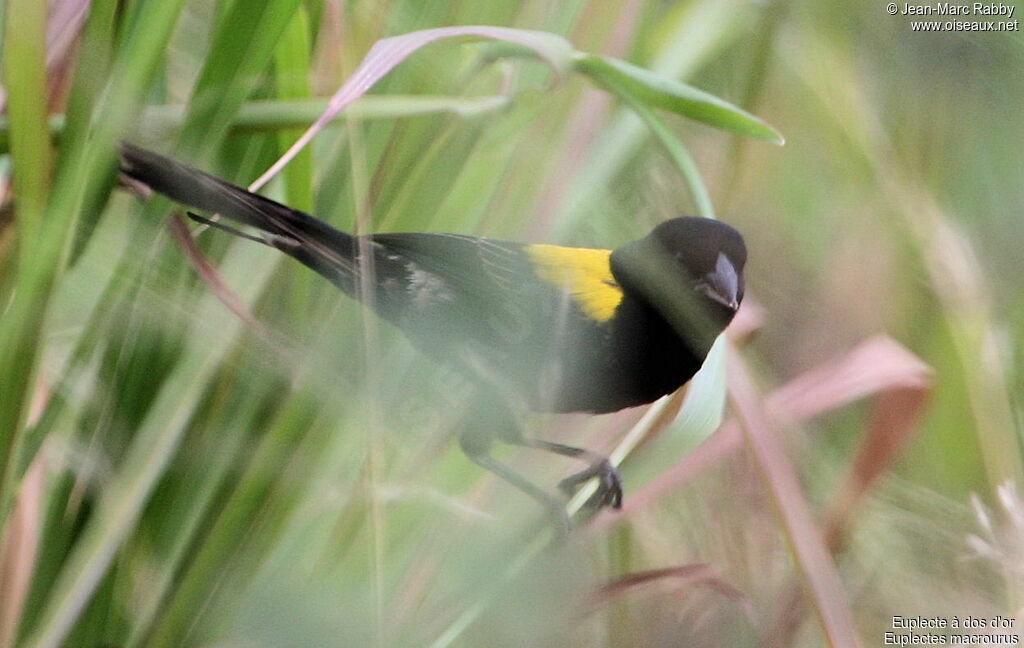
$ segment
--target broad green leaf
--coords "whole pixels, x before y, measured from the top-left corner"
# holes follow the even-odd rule
[[[582,53],[577,53],[574,59],[575,70],[590,77],[596,84],[618,96],[629,96],[649,106],[673,112],[715,127],[782,145],[785,140],[779,132],[758,118],[719,98],[686,84],[669,79],[619,59]]]

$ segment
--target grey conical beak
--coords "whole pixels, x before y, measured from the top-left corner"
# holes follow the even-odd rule
[[[734,311],[739,308],[739,278],[733,265],[724,253],[719,253],[714,271],[706,275],[697,285],[697,290],[714,301],[719,303]]]

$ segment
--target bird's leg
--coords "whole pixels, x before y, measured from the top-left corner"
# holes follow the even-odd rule
[[[586,449],[543,440],[522,438],[511,442],[582,460],[589,464],[587,468],[571,475],[559,482],[559,488],[568,495],[572,495],[580,485],[592,478],[597,477],[599,481],[598,489],[588,501],[586,506],[596,508],[610,506],[616,509],[621,508],[623,493],[621,476],[606,456]]]
[[[460,447],[470,460],[501,478],[539,503],[551,516],[557,532],[561,535],[568,533],[571,523],[563,502],[490,455],[490,449],[493,436],[480,434],[477,430],[468,430],[460,435]]]

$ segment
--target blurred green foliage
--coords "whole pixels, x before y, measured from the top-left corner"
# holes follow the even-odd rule
[[[484,24],[552,32],[582,52],[620,58],[691,90],[733,103],[787,135],[780,148],[658,111],[643,118],[577,73],[558,81],[542,63],[505,57],[481,44],[434,44],[397,66],[351,114],[330,125],[266,192],[353,231],[448,231],[533,241],[613,247],[678,214],[711,211],[744,232],[751,250],[748,294],[765,309],[763,325],[745,355],[758,366],[766,391],[885,331],[934,368],[935,391],[916,438],[857,515],[849,543],[837,559],[863,645],[878,644],[893,615],[1012,614],[1019,606],[1019,544],[1011,542],[1017,498],[995,496],[998,484],[1019,479],[1024,317],[1024,183],[1020,182],[1024,51],[1020,33],[913,32],[908,17],[886,15],[881,3],[710,0],[502,1],[93,0],[77,47],[42,76],[44,26],[33,2],[8,0],[2,49],[7,99],[4,172],[13,171],[13,218],[0,213],[0,512],[9,526],[0,561],[0,646],[210,645],[315,646],[688,646],[823,645],[823,634],[813,614],[786,630],[780,594],[798,573],[758,472],[744,456],[724,460],[613,524],[597,524],[558,546],[538,549],[538,511],[509,487],[480,474],[454,447],[465,384],[417,356],[401,336],[274,251],[210,232],[197,235],[198,245],[262,325],[249,326],[212,294],[163,227],[171,208],[162,200],[142,204],[114,188],[114,144],[119,138],[167,151],[244,185],[273,163],[379,38],[440,26]],[[864,432],[867,407],[838,412],[787,433],[809,500],[825,509]],[[652,449],[626,462],[627,499],[673,465],[716,424],[725,381],[718,356],[700,396]],[[535,433],[610,450],[640,413],[540,419],[530,422]],[[594,589],[636,571],[697,563],[711,565],[720,580],[653,583],[604,601]],[[566,465],[522,451],[507,457],[542,483],[555,483]],[[971,492],[995,512],[988,531],[969,506]],[[736,130],[769,138],[773,133],[747,120]],[[43,123],[62,123],[52,150]],[[631,85],[604,68],[603,86]],[[740,113],[717,113],[710,122],[724,127]],[[51,17],[82,2],[55,0]],[[640,91],[641,104],[666,106]]]

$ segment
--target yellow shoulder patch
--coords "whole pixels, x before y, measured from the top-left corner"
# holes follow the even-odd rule
[[[568,290],[571,297],[586,315],[599,322],[605,322],[611,319],[623,296],[622,290],[613,277],[610,266],[610,250],[565,247],[541,244],[524,247],[539,277],[560,289]]]

